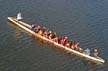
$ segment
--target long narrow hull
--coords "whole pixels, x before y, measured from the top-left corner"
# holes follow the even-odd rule
[[[101,64],[105,62],[102,58],[98,57],[99,58],[91,56],[90,56],[83,53],[79,52],[75,50],[73,50],[70,48],[64,46],[53,41],[48,39],[49,38],[42,37],[44,36],[39,35],[33,31],[31,29],[31,25],[25,23],[21,21],[18,21],[16,18],[8,17],[8,21],[9,19],[10,21],[18,26],[23,29],[27,31],[38,38],[42,39],[50,43],[54,44],[54,45],[64,49],[70,52],[75,54],[76,55],[87,59],[88,60],[97,64]]]

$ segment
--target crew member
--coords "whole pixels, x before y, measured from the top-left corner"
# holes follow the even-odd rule
[[[52,39],[52,31],[49,31],[48,34],[48,38],[51,39]]]
[[[56,37],[52,40],[58,43],[58,37]]]
[[[37,33],[38,33],[41,27],[42,26],[36,25],[32,25],[32,30],[36,32]]]
[[[35,27],[35,25],[32,24],[31,26],[33,31]]]
[[[63,45],[65,46],[68,42],[68,37],[65,37],[63,40]]]
[[[99,53],[97,49],[94,50],[94,55],[97,56],[99,55]]]
[[[46,31],[44,31],[43,34],[44,37],[48,38],[48,32]]]
[[[56,38],[57,36],[56,32],[52,33],[52,39]]]
[[[58,43],[61,44],[61,42],[62,38],[60,38],[62,37],[58,38]]]
[[[60,44],[64,45],[62,44],[64,44],[64,39],[62,38],[60,38]]]
[[[70,39],[69,44],[70,49],[73,44],[73,41],[71,40]]]
[[[39,30],[38,33],[39,35],[43,36],[43,34],[42,30]]]
[[[88,55],[90,55],[90,50],[87,48],[88,49],[84,50],[84,53]]]
[[[77,51],[78,49],[78,47],[79,43],[77,41],[74,46]]]
[[[67,40],[65,43],[66,48],[67,47],[69,47],[69,42]]]
[[[69,47],[74,50],[75,48],[74,44],[73,44]]]

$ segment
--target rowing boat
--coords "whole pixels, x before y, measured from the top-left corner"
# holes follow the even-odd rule
[[[76,55],[86,59],[91,62],[98,64],[102,64],[106,61],[105,60],[99,57],[96,57],[88,55],[84,53],[82,53],[78,51],[72,49],[64,46],[56,42],[54,42],[54,41],[44,37],[34,32],[31,28],[32,28],[31,25],[28,24],[22,21],[17,20],[15,17],[8,17],[9,22],[10,21],[16,25],[30,33],[38,38],[42,39],[43,40],[48,42],[49,43],[53,44],[58,47],[61,48],[62,48]]]

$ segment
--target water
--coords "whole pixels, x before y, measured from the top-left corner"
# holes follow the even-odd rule
[[[108,24],[107,26],[108,20],[108,1],[106,0],[79,0],[20,0],[22,1],[16,0],[0,0],[0,40],[1,38],[0,47],[0,71],[107,71],[108,67],[108,40],[108,28]],[[93,54],[93,49],[98,48],[100,53],[100,57],[101,57],[106,60],[105,64],[94,67],[90,64],[84,62],[81,58],[73,56],[60,49],[55,48],[55,47],[45,43],[41,43],[40,41],[33,38],[27,33],[23,30],[17,27],[12,25],[12,23],[9,23],[7,19],[8,16],[16,16],[17,12],[21,12],[25,21],[30,24],[39,23],[40,23],[45,26],[52,30],[57,32],[60,36],[68,36],[69,38],[79,42],[80,44],[81,45],[78,45],[84,49],[88,48],[92,50],[91,51]]]

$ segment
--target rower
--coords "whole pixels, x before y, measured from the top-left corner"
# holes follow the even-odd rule
[[[38,34],[42,36],[43,35],[43,31],[41,29],[40,31],[39,29]]]
[[[48,34],[48,38],[51,39],[53,38],[51,38],[52,36],[52,31],[49,31]]]
[[[74,44],[75,49],[78,50],[79,50],[78,46],[79,44],[80,43],[76,42]]]
[[[57,35],[55,31],[52,35],[52,39],[57,37]]]
[[[44,37],[48,38],[48,32],[46,31],[44,31],[43,34]]]
[[[65,37],[63,40],[63,44],[65,47],[66,43],[68,43],[68,37]]]
[[[58,43],[58,39],[60,38],[56,37],[52,40]]]
[[[57,42],[58,44],[58,39],[59,39],[56,32],[54,32],[51,37],[53,41]]]
[[[61,42],[62,38],[60,38],[62,37],[58,38],[58,43],[61,44]]]
[[[35,29],[35,25],[32,24],[31,26],[33,31],[34,27]]]
[[[62,44],[63,46],[64,42],[64,39],[62,38],[58,39],[60,40],[60,44]]]
[[[37,33],[38,33],[41,27],[40,25],[32,25],[32,30],[36,32]]]
[[[99,53],[97,49],[94,49],[94,54],[96,57],[100,54]]]
[[[64,45],[67,47],[69,47],[69,40],[66,40]]]
[[[41,29],[43,32],[47,31],[46,27],[42,27]]]
[[[69,47],[71,47],[73,43],[72,39],[69,43]]]
[[[88,49],[84,50],[84,53],[88,55],[90,55],[90,50],[87,48]]]
[[[74,44],[73,44],[69,47],[74,50],[75,48]]]

